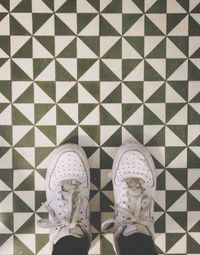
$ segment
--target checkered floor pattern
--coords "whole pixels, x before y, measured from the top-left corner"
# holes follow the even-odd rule
[[[101,222],[113,215],[112,209],[113,199],[111,176],[112,163],[117,147],[126,141],[137,141],[145,145],[152,154],[156,166],[157,178],[157,187],[155,207],[156,246],[159,254],[200,254],[200,4],[199,0],[36,0],[0,0],[0,255],[45,255],[49,254],[48,231],[38,227],[36,223],[40,217],[47,217],[47,211],[41,204],[45,199],[44,183],[48,157],[55,147],[66,142],[77,143],[83,147],[88,157],[91,168],[91,190],[90,203],[93,240],[90,254],[113,255],[114,251],[112,245],[112,235],[103,235],[100,228]]]

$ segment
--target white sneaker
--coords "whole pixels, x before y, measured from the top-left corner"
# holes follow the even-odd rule
[[[47,200],[44,204],[48,211],[50,216],[49,220],[42,219],[38,221],[39,226],[47,228],[50,228],[50,245],[52,251],[53,245],[57,243],[62,237],[71,235],[80,238],[86,235],[91,242],[89,215],[89,205],[90,179],[89,167],[86,155],[82,148],[74,144],[65,144],[56,149],[51,156],[46,176],[46,194]]]
[[[119,254],[119,249],[117,240],[121,232],[124,236],[128,236],[134,233],[143,233],[149,235],[154,239],[153,213],[154,209],[154,195],[156,187],[155,167],[150,153],[140,144],[135,143],[133,144],[127,144],[120,146],[115,156],[112,169],[114,197],[115,203],[114,208],[115,214],[114,219],[111,219],[103,223],[102,228],[104,232],[112,232],[114,235],[115,248]]]

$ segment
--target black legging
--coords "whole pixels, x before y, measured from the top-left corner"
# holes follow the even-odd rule
[[[61,238],[54,246],[54,247],[52,255],[87,255],[90,247],[89,248],[89,243],[87,237],[82,238],[78,238],[73,236],[68,236]]]
[[[155,249],[154,244],[151,237],[144,234],[138,233],[136,233],[126,237],[122,235],[121,234],[118,240],[118,242],[120,251],[120,255],[157,255],[157,253]],[[72,236],[66,236],[68,237],[64,237],[58,241],[54,247],[52,255],[86,255],[88,254],[89,246],[88,239],[85,237],[80,239]],[[103,254],[106,255],[110,255],[108,254]]]
[[[129,236],[126,236],[120,235],[118,242],[119,247],[121,255],[157,255],[152,238],[150,236],[140,233],[136,233]]]

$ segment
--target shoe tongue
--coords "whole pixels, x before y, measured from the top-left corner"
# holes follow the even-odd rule
[[[124,179],[126,183],[129,188],[136,188],[134,189],[139,188],[141,187],[141,182],[143,181],[139,178],[135,177],[127,177]]]
[[[79,181],[75,179],[71,179],[67,180],[63,180],[60,185],[61,185],[61,187],[63,191],[67,191],[71,188],[73,188],[79,186],[81,184],[80,181]]]
[[[125,236],[128,236],[136,232],[137,232],[137,226],[135,225],[137,225],[135,222],[134,224],[128,225],[126,226],[123,232],[124,237]]]
[[[57,187],[58,194],[57,192],[58,199],[52,201],[51,204],[53,207],[54,208],[58,207],[63,207],[64,204],[65,210],[65,216],[69,219],[67,220],[71,220],[71,216],[72,218],[75,210],[76,210],[80,192],[79,187],[80,183],[78,180],[70,179],[69,180],[65,180],[61,181]],[[61,212],[60,217],[58,214],[58,218],[62,219],[64,215],[63,216],[63,212]]]
[[[79,183],[81,182],[75,179],[68,179],[70,180],[65,180],[61,181],[61,182],[58,186],[58,191],[64,192],[63,198],[64,197],[66,196],[65,193],[67,194],[69,192],[74,192],[72,191],[77,192],[74,190],[78,190],[81,183]]]
[[[134,224],[127,225],[124,230],[123,233],[124,236],[128,236],[133,234],[136,233],[142,233],[148,235],[149,235],[149,232],[147,230],[145,226],[139,223],[132,223]]]
[[[78,226],[76,226],[72,229],[69,229],[65,227],[61,228],[59,231],[58,237],[57,235],[55,242],[54,240],[55,243],[62,238],[66,236],[73,236],[79,238],[81,238],[85,236],[85,234],[82,229]]]
[[[124,203],[124,199],[122,199],[120,205],[121,207],[129,210],[134,211],[135,209],[136,202],[138,198],[142,193],[143,188],[142,187],[141,185],[142,181],[141,179],[132,177],[129,177],[124,179],[125,182],[123,183],[122,196],[124,197],[128,196],[128,201],[127,199]],[[132,195],[128,195],[128,193],[126,193],[126,191],[131,192]],[[125,195],[124,193],[125,191]],[[122,214],[123,216],[123,213]]]
[[[84,232],[83,231],[79,226],[76,226],[72,229],[70,229],[70,234],[76,237],[81,238],[84,236]]]

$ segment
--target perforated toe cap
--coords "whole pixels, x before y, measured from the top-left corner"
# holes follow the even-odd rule
[[[49,181],[49,185],[51,189],[55,189],[60,181],[64,179],[76,179],[80,181],[83,185],[87,185],[87,176],[84,164],[78,154],[72,151],[68,152],[65,152],[60,155],[58,159],[52,172],[51,177]]]
[[[145,158],[140,152],[136,151],[128,151],[123,154],[119,162],[116,173],[115,177],[115,181],[117,185],[121,185],[120,184],[125,178],[133,176],[137,178],[141,178],[147,186],[152,186],[153,184],[153,176],[150,168]]]

